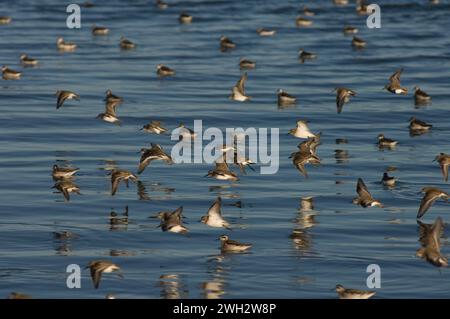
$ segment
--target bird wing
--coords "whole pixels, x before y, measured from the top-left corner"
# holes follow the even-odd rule
[[[400,85],[400,78],[402,71],[403,73],[403,68],[402,68],[398,70],[393,74],[391,76],[389,79],[391,83],[391,85]]]
[[[101,269],[94,269],[94,267],[91,267],[90,271],[91,273],[91,275],[95,289],[98,289],[100,283],[101,277],[102,272]]]
[[[59,93],[57,99],[57,107],[55,108],[59,109],[63,104],[66,99],[67,99],[68,95],[67,96],[66,92],[63,91]]]
[[[337,107],[337,111],[339,115],[342,112],[343,106],[345,102],[345,99],[347,94],[346,89],[340,88],[337,91],[336,101]]]
[[[449,164],[442,163],[441,165],[441,169],[444,176],[445,181],[448,181],[448,176]]]
[[[417,216],[417,218],[421,218],[428,210],[430,208],[437,198],[434,193],[435,192],[430,191],[426,193],[421,202],[420,205]]]
[[[209,217],[214,218],[221,218],[221,197],[218,197],[215,201],[211,206],[208,211],[208,213]]]
[[[367,186],[365,184],[361,178],[359,178],[357,183],[357,187],[356,190],[361,199],[371,199],[372,197],[372,196],[368,190]]]
[[[107,101],[105,105],[105,113],[113,116],[116,117],[116,109],[119,104],[117,101]]]
[[[236,84],[236,87],[239,92],[243,95],[245,95],[245,82],[247,79],[247,73],[244,73]]]
[[[443,227],[443,222],[441,217],[438,217],[434,223],[431,227],[430,232],[430,237],[428,242],[428,246],[430,246],[437,251],[440,252],[440,237],[442,236],[444,225]]]

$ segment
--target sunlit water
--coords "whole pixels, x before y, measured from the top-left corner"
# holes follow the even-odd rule
[[[353,5],[334,7],[331,1],[314,1],[308,6],[317,13],[310,28],[295,28],[295,18],[301,6],[297,1],[170,1],[168,10],[158,10],[151,1],[95,1],[95,8],[82,8],[82,28],[76,31],[65,28],[67,1],[48,0],[42,1],[1,1],[0,14],[13,16],[12,24],[0,26],[0,63],[24,72],[21,81],[0,81],[0,297],[16,290],[39,298],[103,298],[108,292],[122,298],[209,297],[232,298],[336,298],[332,288],[337,284],[366,290],[366,266],[377,263],[381,268],[381,288],[377,290],[377,298],[415,298],[448,297],[450,273],[447,268],[440,270],[414,255],[419,246],[416,214],[420,199],[419,190],[426,184],[449,190],[434,159],[439,152],[450,152],[449,147],[450,7],[447,1],[433,7],[426,1],[378,1],[382,10],[382,29],[366,29],[364,16],[357,16]],[[194,119],[202,119],[204,127],[272,127],[280,129],[280,169],[276,175],[263,175],[250,171],[236,183],[222,182],[204,177],[212,165],[152,163],[140,177],[148,197],[139,199],[136,185],[120,186],[117,196],[110,196],[110,180],[106,170],[113,165],[136,172],[140,148],[159,142],[167,150],[176,143],[168,135],[156,136],[138,130],[151,119],[159,119],[171,130],[181,122],[192,128]],[[307,167],[309,179],[302,178],[288,157],[300,141],[287,133],[299,118],[308,119],[311,130],[324,132],[318,152],[324,163],[319,167]],[[82,269],[82,289],[66,288],[66,265],[76,263],[83,267],[93,259],[110,259],[123,267],[123,280],[113,274],[104,275],[99,290],[94,289],[87,270]],[[83,195],[72,194],[68,203],[52,188],[51,168],[56,162],[81,168],[75,180]],[[382,90],[390,74],[403,66],[402,83],[411,90],[416,84],[433,96],[432,105],[416,109],[412,96],[395,96]],[[182,204],[190,232],[187,236],[162,232],[156,219],[147,218],[162,210],[173,210]],[[237,61],[243,56],[257,61],[257,69],[248,72],[247,92],[254,100],[241,104],[227,99],[240,74]],[[233,231],[210,228],[198,221],[218,195],[223,196],[223,215],[233,223]],[[122,127],[106,123],[94,118],[104,110],[104,91],[109,88],[126,100],[118,109]],[[357,178],[362,176],[373,195],[385,204],[385,208],[365,209],[352,204]],[[218,236],[227,232],[232,239],[255,244],[249,254],[220,255]],[[359,93],[337,116],[333,88],[344,85]],[[357,26],[368,45],[364,51],[354,51],[342,30],[346,24]],[[434,125],[432,132],[418,137],[409,136],[408,119],[413,115]],[[275,92],[279,87],[299,97],[295,108],[278,109]],[[81,101],[69,101],[56,111],[56,89],[70,89],[81,95]],[[393,151],[380,151],[375,145],[377,135],[381,133],[399,140],[399,146]],[[431,224],[437,216],[450,220],[448,205],[438,201],[423,219]],[[393,190],[386,189],[378,182],[388,166],[398,167],[392,174],[401,181]],[[110,210],[120,213],[129,205],[129,224],[111,228],[109,221]],[[74,53],[58,53],[55,42],[59,35],[80,45]],[[177,76],[159,80],[154,71],[159,62],[176,68]],[[314,218],[299,210],[301,196],[314,196]],[[18,62],[21,52],[41,60],[37,68],[22,68]],[[224,54],[218,49],[221,34],[230,37],[238,47]],[[317,53],[319,59],[301,64],[296,56],[300,48]],[[117,44],[122,34],[137,44],[135,51],[121,51]],[[112,29],[107,37],[93,37],[89,30],[94,23]],[[67,241],[56,241],[51,234],[66,229],[79,236]],[[185,10],[194,16],[192,25],[179,25],[178,14]],[[278,30],[274,37],[259,37],[255,31],[259,26]],[[302,237],[296,242],[288,237],[296,229],[302,230]],[[443,239],[443,254],[449,254],[448,241]],[[336,138],[346,138],[349,143],[336,145]],[[241,200],[242,208],[231,205]]]

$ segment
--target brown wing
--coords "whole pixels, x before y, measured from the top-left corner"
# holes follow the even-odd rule
[[[112,174],[111,181],[112,185],[111,194],[113,196],[115,195],[118,189],[119,184],[122,178],[114,174]]]
[[[357,187],[356,190],[359,195],[362,199],[371,199],[372,197],[367,187],[361,178],[359,178],[357,183]]]
[[[94,269],[94,267],[91,267],[90,269],[91,275],[95,289],[98,289],[100,282],[102,273],[100,269]]]
[[[417,218],[421,218],[428,210],[436,200],[437,198],[434,193],[435,192],[430,191],[426,193],[421,202],[420,205],[417,216]]]
[[[403,68],[402,68],[398,70],[393,74],[391,76],[389,79],[391,83],[391,85],[396,85],[400,86],[400,78],[402,71],[403,73]]]
[[[63,104],[65,100],[66,100],[68,95],[67,96],[66,92],[63,91],[59,92],[59,93],[57,97],[57,107],[55,108],[59,109]]]
[[[432,226],[430,230],[430,237],[428,241],[428,245],[430,248],[430,246],[437,251],[440,252],[440,237],[442,236],[443,228],[444,228],[442,218],[438,217]]]
[[[116,116],[116,109],[119,104],[117,101],[107,101],[105,105],[105,113],[111,115]]]
[[[449,163],[442,162],[441,167],[441,168],[444,178],[445,181],[448,181],[448,177]]]
[[[245,95],[245,82],[247,79],[247,73],[244,73],[239,80],[236,85],[237,88],[242,95]]]
[[[346,90],[342,88],[338,88],[337,91],[336,102],[338,115],[339,114],[342,112],[343,106],[345,102],[346,92]]]

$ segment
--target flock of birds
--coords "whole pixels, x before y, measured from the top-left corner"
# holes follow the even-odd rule
[[[419,206],[417,217],[420,228],[420,241],[422,246],[417,252],[418,257],[424,258],[432,264],[439,267],[448,266],[448,261],[440,252],[440,241],[444,226],[442,218],[438,217],[433,224],[424,224],[420,220],[437,199],[448,200],[449,194],[436,187],[425,187],[421,190],[424,194]],[[293,136],[305,140],[298,145],[298,151],[291,153],[292,163],[304,177],[308,178],[305,164],[319,165],[322,161],[317,154],[317,149],[320,144],[321,133],[312,133],[306,120],[298,120],[295,127],[288,132]],[[158,144],[151,143],[151,148],[142,148],[136,175],[130,171],[115,168],[110,172],[111,180],[111,196],[116,195],[121,181],[128,187],[130,182],[138,182],[138,177],[153,160],[161,160],[168,164],[174,163],[170,155]],[[245,166],[253,169],[251,160],[238,154],[236,143],[239,137],[235,136],[235,145],[223,145],[221,156],[217,159],[215,168],[209,171],[206,176],[220,180],[235,181],[239,180],[238,175],[229,168],[226,158],[227,152],[233,152],[233,161],[245,175]],[[52,171],[52,176],[55,182],[54,188],[63,194],[65,200],[69,202],[71,193],[80,194],[80,189],[74,182],[74,176],[80,170],[70,167],[61,167],[55,164]],[[186,234],[189,230],[183,223],[183,206],[171,211],[162,211],[154,217],[159,219],[162,231]],[[221,212],[222,200],[218,196],[208,210],[206,215],[201,218],[201,222],[209,226],[231,230],[231,224],[223,217]],[[120,126],[121,122],[117,115],[117,107],[123,102],[123,98],[114,94],[108,89],[105,93],[105,112],[98,114],[97,118]],[[95,289],[99,287],[102,273],[116,272],[121,276],[121,269],[118,265],[106,260],[93,260],[88,264]],[[363,207],[384,207],[382,203],[371,195],[362,178],[358,178],[356,188],[357,196],[352,202]],[[236,242],[225,235],[219,238],[221,253],[237,253],[249,251],[253,244]],[[375,291],[365,291],[346,288],[338,284],[335,289],[341,299],[366,299],[375,295]],[[402,87],[400,79],[403,69],[401,68],[391,75],[384,88],[390,93],[398,95],[408,95],[408,88]],[[350,98],[358,94],[355,90],[343,87],[335,87],[337,114],[342,112],[345,104],[350,102]],[[240,102],[251,100],[244,89],[248,76],[246,71],[232,88],[230,99]],[[432,129],[432,125],[411,116],[409,128],[411,134],[420,135]],[[67,90],[57,90],[56,108],[60,109],[69,100],[80,100],[80,94]],[[450,154],[440,153],[433,159],[439,164],[445,181],[448,182],[448,171],[450,163]],[[353,38],[351,43],[353,47],[360,49],[366,47],[366,41],[353,35],[359,32],[354,26],[345,26],[343,31],[345,35],[352,34]],[[314,22],[309,18],[316,14],[305,6],[302,11],[303,15],[296,19],[296,27],[309,27]],[[279,106],[284,107],[296,104],[296,97],[279,88],[277,92]],[[158,121],[151,121],[140,129],[152,134],[164,134],[168,130]],[[432,97],[416,86],[414,92],[415,103],[419,105],[430,103]],[[3,80],[19,80],[23,73],[4,66],[1,68]],[[56,44],[58,50],[71,53],[77,49],[77,44],[58,38]],[[398,141],[379,134],[377,147],[391,149],[396,147]],[[170,67],[160,64],[156,68],[157,75],[161,77],[175,76],[176,72]],[[234,49],[237,45],[225,35],[220,40],[220,50],[225,51]],[[196,139],[196,133],[180,124],[180,139]],[[300,49],[298,57],[301,63],[317,58],[317,54]],[[30,67],[38,65],[38,60],[22,54],[19,59],[23,66]],[[247,70],[256,68],[256,62],[242,58],[239,63],[240,70]],[[122,36],[118,45],[124,50],[133,50],[137,45]],[[109,28],[94,25],[91,32],[95,36],[103,36],[109,34]],[[394,187],[397,179],[384,172],[381,182],[385,186]],[[367,7],[363,1],[357,0],[356,10],[359,15],[367,14]],[[179,23],[188,24],[193,22],[193,17],[184,12],[179,15]],[[256,30],[259,36],[274,36],[277,31],[261,28]],[[156,0],[155,5],[163,11],[169,5],[161,0]],[[12,23],[11,17],[2,16],[0,20],[0,25]],[[311,198],[302,198],[302,207],[311,207]],[[74,235],[65,231],[54,235],[67,238]],[[24,298],[28,295],[12,293],[10,298]],[[345,5],[349,0],[332,0],[337,5]],[[94,6],[89,2],[85,2],[84,7]]]

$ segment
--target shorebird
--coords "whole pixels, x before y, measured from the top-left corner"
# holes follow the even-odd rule
[[[343,31],[345,35],[353,34],[357,34],[359,32],[358,28],[351,26],[345,26]]]
[[[427,93],[416,86],[417,87],[414,87],[415,92],[414,94],[415,104],[417,105],[421,105],[429,103],[431,100],[431,96],[427,94]]]
[[[275,35],[276,31],[274,30],[270,30],[263,28],[259,28],[255,31],[261,36],[271,36]]]
[[[445,199],[448,203],[449,196],[450,195],[440,189],[435,187],[425,187],[423,188],[422,188],[421,192],[425,194],[421,201],[417,216],[417,219],[419,219],[426,213],[436,200],[441,199]]]
[[[448,260],[441,253],[441,249],[440,238],[443,234],[444,224],[442,218],[438,217],[432,225],[421,223],[423,222],[418,221],[420,238],[418,239],[421,243],[422,247],[416,251],[416,256],[422,258],[423,258],[435,266],[440,267],[448,267]]]
[[[57,167],[59,166],[55,164],[54,166],[53,164],[52,175],[54,179],[56,179],[71,178],[74,174],[78,172],[79,170],[78,168],[62,167]]]
[[[39,63],[37,59],[31,58],[27,55],[25,54],[21,54],[20,56],[20,60],[23,65],[26,66],[34,66],[38,64]]]
[[[103,273],[107,273],[118,272],[118,276],[123,279],[123,275],[120,273],[121,269],[118,265],[106,260],[95,260],[90,262],[89,263],[87,267],[86,265],[86,268],[90,268],[90,272],[91,276],[95,289],[98,289],[100,282],[102,274]]]
[[[57,40],[57,46],[58,50],[67,52],[74,51],[77,47],[77,45],[75,43],[71,42],[65,42],[63,38],[61,37],[60,36]]]
[[[243,102],[251,99],[251,97],[246,95],[245,92],[245,82],[248,78],[247,73],[244,73],[240,78],[236,84],[232,89],[232,93],[229,98],[233,100]]]
[[[342,87],[337,87],[339,88],[335,88],[336,94],[336,98],[337,112],[339,115],[342,111],[343,107],[345,103],[349,102],[351,96],[355,96],[357,94],[355,91]]]
[[[0,25],[3,25],[10,24],[12,20],[12,18],[8,16],[0,16]]]
[[[409,127],[410,131],[415,132],[424,133],[422,132],[429,131],[432,127],[432,125],[420,120],[416,119],[415,117],[411,117],[409,121],[410,121],[410,123]]]
[[[119,104],[123,102],[123,98],[113,94],[111,90],[109,89],[105,91],[105,96],[104,101],[108,103],[112,103],[111,102]]]
[[[221,250],[223,253],[234,252],[244,252],[252,247],[252,244],[242,243],[232,240],[226,235],[223,235],[219,237],[219,239],[221,243]]]
[[[381,181],[384,186],[392,187],[395,186],[396,182],[397,181],[395,177],[393,177],[389,176],[387,172],[384,172],[383,176]]]
[[[358,49],[362,49],[362,48],[366,47],[366,41],[362,39],[355,36],[353,36],[352,42],[352,46]]]
[[[278,105],[281,106],[287,106],[292,105],[296,103],[296,97],[289,94],[285,91],[281,89],[278,89],[277,91]]]
[[[163,77],[167,76],[171,76],[175,75],[176,71],[162,64],[158,64],[156,70],[158,76]]]
[[[450,156],[449,154],[441,153],[432,161],[437,161],[439,164],[441,168],[444,179],[447,183],[448,180],[448,174],[450,162]]]
[[[254,69],[256,67],[256,63],[254,61],[247,59],[241,58],[239,62],[239,66],[241,70],[248,69]]]
[[[6,66],[2,66],[1,70],[2,72],[2,78],[5,80],[17,80],[21,78],[21,72],[17,71],[11,69]]]
[[[318,58],[316,57],[318,56],[314,53],[308,52],[306,50],[305,52],[303,48],[299,50],[299,56],[298,56],[301,61],[302,64],[303,62],[304,64],[305,60],[310,60]]]
[[[300,151],[295,153],[291,154],[292,161],[294,165],[300,172],[305,178],[309,178],[305,168],[305,165],[309,163],[316,165],[320,164],[320,158],[316,155],[312,154],[309,152]]]
[[[120,102],[113,102],[115,101],[108,102],[108,100],[105,104],[105,112],[103,113],[98,114],[96,118],[101,119],[106,122],[116,124],[120,126],[121,122],[117,116],[116,113],[116,109]]]
[[[299,120],[295,123],[297,124],[296,128],[290,130],[289,133],[290,134],[298,138],[302,138],[317,137],[315,136],[317,135],[312,133],[307,125],[308,121],[303,120]]]
[[[108,34],[110,30],[109,29],[105,27],[97,26],[94,24],[91,31],[93,35],[97,36],[102,35],[106,35]]]
[[[182,220],[183,216],[182,217],[183,207],[181,206],[172,212],[160,212],[156,217],[160,219],[161,221],[159,227],[161,227],[162,231],[167,232],[165,231],[184,234],[188,232],[189,230],[182,224]]]
[[[56,109],[58,109],[63,106],[64,102],[67,100],[74,99],[78,101],[80,100],[80,96],[77,94],[71,91],[65,90],[59,90],[54,94],[57,96],[57,100]]]
[[[228,222],[222,217],[221,208],[222,203],[221,198],[222,197],[217,197],[217,198],[214,202],[210,207],[207,213],[207,215],[203,216],[202,216],[200,221],[205,224],[212,227],[220,228],[222,227],[231,230],[229,222]]]
[[[311,20],[304,18],[300,16],[296,18],[296,26],[299,27],[307,27],[311,26],[313,22]]]
[[[59,181],[55,183],[55,185],[51,187],[56,189],[62,193],[66,201],[70,201],[70,193],[75,193],[81,196],[80,189],[72,180],[68,179],[63,179]]]
[[[356,3],[356,11],[358,15],[368,15],[371,13],[367,12],[368,7],[364,0],[357,0]]]
[[[398,70],[389,78],[390,83],[385,85],[385,89],[392,93],[406,95],[408,91],[406,88],[401,87],[400,78],[402,71],[403,73],[403,68],[402,68]]]
[[[120,181],[124,181],[128,189],[129,185],[129,180],[136,182],[138,178],[136,178],[138,177],[129,171],[119,169],[115,169],[111,171],[111,194],[113,197],[116,193],[118,189]]]
[[[374,291],[366,291],[347,288],[345,288],[341,285],[339,284],[337,285],[336,286],[336,292],[337,292],[340,299],[368,299],[375,295],[377,293]]]
[[[168,165],[173,164],[173,161],[170,155],[166,153],[163,149],[159,144],[151,143],[151,147],[150,149],[142,148],[140,152],[142,153],[140,160],[138,169],[137,174],[141,174],[150,163],[155,160],[162,160],[166,162]]]
[[[168,8],[168,4],[162,0],[155,0],[155,6],[159,9],[163,10]]]
[[[369,191],[368,191],[367,187],[361,178],[359,178],[357,184],[356,192],[358,193],[358,197],[353,199],[353,203],[357,205],[360,205],[365,208],[368,207],[373,207],[377,206],[382,208],[384,207],[381,203],[381,202],[373,198]]]
[[[246,174],[245,167],[249,167],[251,170],[255,171],[255,170],[251,165],[256,163],[251,160],[251,159],[245,157],[238,154],[237,149],[234,150],[233,159],[233,163],[239,167],[240,171],[244,174]]]
[[[179,19],[178,19],[180,24],[188,24],[192,23],[193,18],[192,16],[188,14],[183,12],[183,13],[180,14]]]
[[[380,148],[385,148],[383,147],[390,148],[394,148],[398,143],[398,141],[392,139],[386,138],[383,134],[379,134],[377,137],[378,140],[377,144],[379,147]]]
[[[204,176],[207,177],[212,177],[219,180],[223,180],[238,181],[239,179],[235,173],[230,170],[227,163],[223,161],[224,162],[218,162],[216,161],[215,165],[215,169],[209,171],[207,175]]]
[[[136,44],[134,43],[122,36],[120,39],[119,45],[121,49],[127,50],[130,49],[134,49],[136,46]]]
[[[227,37],[225,36],[221,36],[220,41],[220,46],[222,51],[226,51],[226,50],[235,48],[236,46],[236,44]]]
[[[144,130],[145,132],[158,134],[162,134],[166,132],[168,130],[162,126],[160,121],[154,121],[154,120],[149,123],[143,126],[140,130]]]

